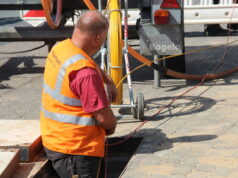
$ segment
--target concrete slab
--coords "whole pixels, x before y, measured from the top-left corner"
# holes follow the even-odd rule
[[[39,121],[37,120],[0,120],[0,131],[1,129],[0,136],[0,148],[5,149],[13,148],[17,148],[20,149],[20,160],[23,161],[28,161],[32,160],[35,155],[40,151],[42,147],[41,142],[39,123]]]
[[[19,164],[19,150],[15,149],[10,150],[6,150],[0,149],[0,178],[10,178],[12,176],[16,169]]]

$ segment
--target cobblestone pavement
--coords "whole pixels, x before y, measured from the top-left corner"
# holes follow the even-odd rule
[[[122,177],[160,177],[167,178],[192,177],[196,178],[213,177],[237,177],[238,169],[238,146],[237,115],[238,111],[237,107],[238,95],[236,91],[238,88],[236,84],[237,80],[235,80],[229,85],[224,85],[224,80],[219,80],[214,83],[205,84],[184,96],[162,112],[159,116],[144,125],[135,135],[144,138],[132,159],[129,163]],[[190,87],[184,87],[174,94],[170,96],[155,97],[158,89],[151,89],[151,93],[149,99],[147,93],[147,107],[146,116],[152,115],[161,107],[167,103],[174,97],[179,95],[183,91]],[[128,117],[120,120],[118,126],[117,135],[123,135],[131,131],[138,124],[132,119]],[[139,88],[145,88],[146,86],[140,84]],[[233,78],[238,75],[234,75],[230,78]]]
[[[128,178],[141,177],[178,178],[234,178],[238,177],[238,137],[237,114],[238,96],[237,92],[238,88],[238,74],[234,74],[225,78],[207,82],[203,85],[193,90],[179,99],[168,108],[164,110],[154,119],[145,124],[134,136],[143,137],[143,140],[125,169],[122,177]],[[153,82],[141,83],[137,83],[134,87],[135,91],[144,93],[147,105],[146,116],[148,117],[156,113],[162,107],[169,103],[175,97],[197,84],[197,82],[171,79],[162,80],[162,87],[158,89],[153,88]],[[204,74],[212,71],[218,60],[222,60],[220,56],[224,54],[224,48],[212,50],[212,53],[204,53],[192,54],[188,59],[187,68],[190,73],[194,73]],[[133,130],[138,123],[129,116],[127,117],[123,116],[118,123],[117,136],[125,135]],[[227,51],[225,59],[223,64],[219,71],[223,71],[236,66],[237,46],[231,46]],[[208,43],[206,40],[203,44]],[[187,47],[192,49],[193,47]]]

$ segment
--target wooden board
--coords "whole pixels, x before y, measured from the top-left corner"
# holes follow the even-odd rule
[[[11,150],[8,150],[0,149],[0,178],[10,178],[12,176],[19,164],[19,150],[15,149]]]
[[[46,157],[45,153],[42,151],[37,155],[33,161],[25,163],[20,163],[12,178],[43,178],[41,177],[48,178],[59,178],[57,175],[57,174],[52,167],[51,163]]]
[[[20,149],[20,161],[29,161],[33,159],[34,157],[42,148],[40,133],[40,124],[38,120],[0,120],[0,131],[1,129],[0,136],[0,148],[3,149],[15,148]]]

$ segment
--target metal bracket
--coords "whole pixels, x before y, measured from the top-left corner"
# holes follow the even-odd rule
[[[124,68],[124,65],[120,66],[112,66],[111,63],[108,63],[109,67],[112,68],[119,69]]]

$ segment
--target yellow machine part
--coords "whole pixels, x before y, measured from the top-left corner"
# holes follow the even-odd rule
[[[122,79],[123,73],[122,54],[122,37],[121,22],[121,18],[120,5],[119,0],[110,0],[108,6],[108,8],[110,12],[109,20],[110,20],[109,32],[109,36],[108,41],[109,45],[110,69],[110,75],[116,86],[120,81]],[[117,100],[113,103],[111,104],[115,104],[117,105],[122,104],[123,88],[122,83],[118,86],[117,91],[118,89],[118,95]]]

